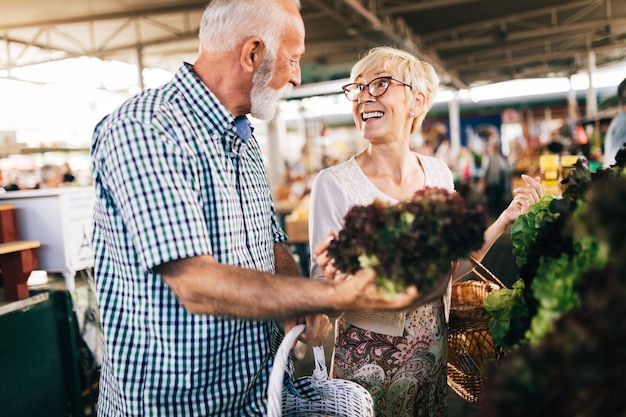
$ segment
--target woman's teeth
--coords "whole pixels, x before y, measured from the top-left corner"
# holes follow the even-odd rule
[[[383,112],[375,111],[377,112],[372,112],[362,113],[362,120],[365,121],[366,121],[373,118],[379,118],[383,116],[384,114]]]

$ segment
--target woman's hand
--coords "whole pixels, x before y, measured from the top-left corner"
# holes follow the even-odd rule
[[[519,216],[528,213],[529,207],[539,201],[543,195],[543,189],[538,176],[536,179],[522,173],[521,177],[526,184],[512,191],[515,195],[508,207],[504,210],[501,216],[506,222],[506,224],[512,224]]]
[[[337,232],[331,230],[328,236],[317,244],[315,246],[313,250],[316,257],[317,263],[321,271],[324,275],[326,279],[331,281],[344,280],[348,277],[348,274],[341,272],[335,267],[333,259],[328,254],[327,248],[332,240],[338,237]]]

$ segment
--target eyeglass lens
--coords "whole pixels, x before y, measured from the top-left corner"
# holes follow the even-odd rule
[[[367,88],[369,94],[373,97],[378,97],[384,94],[388,89],[392,79],[392,77],[380,77],[370,81],[368,84],[353,83],[343,87],[344,92],[347,98],[352,101],[355,101],[363,90]]]

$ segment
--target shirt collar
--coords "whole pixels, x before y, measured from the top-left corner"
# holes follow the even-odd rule
[[[176,76],[177,82],[190,106],[213,128],[215,132],[225,143],[226,148],[235,148],[239,149],[242,145],[247,143],[252,134],[254,129],[246,116],[240,116],[236,117],[225,107],[202,81],[197,76],[193,71],[193,66],[188,63],[184,63],[180,68]]]
[[[252,133],[252,129],[249,121],[246,116],[239,116],[235,118],[236,133],[239,138],[245,143],[247,143]]]

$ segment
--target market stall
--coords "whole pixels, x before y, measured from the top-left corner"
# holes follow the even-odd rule
[[[74,187],[43,190],[14,191],[0,195],[0,268],[2,275],[0,290],[0,332],[8,342],[0,345],[0,414],[9,416],[50,417],[95,415],[99,371],[102,355],[102,333],[95,297],[95,289],[92,275],[93,257],[91,246],[91,222],[94,194],[93,187]]]
[[[93,206],[95,199],[95,192],[93,187],[62,187],[51,189],[39,189],[8,192],[0,195],[0,204],[9,204],[15,207],[17,234],[21,241],[36,241],[40,243],[37,254],[38,260],[38,268],[47,272],[61,273],[65,277],[67,289],[72,289],[74,285],[74,278],[77,271],[93,267],[93,252],[91,244]]]
[[[39,287],[30,296],[21,300],[0,305],[0,332],[6,342],[0,345],[0,415],[7,416],[50,417],[82,417],[95,415],[99,369],[92,351],[84,341],[86,326],[85,315],[89,310],[85,305],[93,306],[87,285],[80,285],[75,291]],[[60,283],[62,288],[64,283],[62,277]]]

